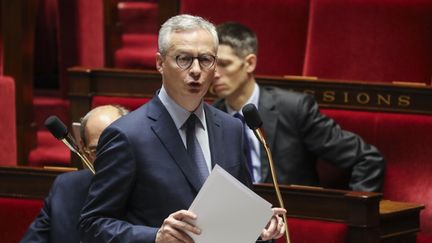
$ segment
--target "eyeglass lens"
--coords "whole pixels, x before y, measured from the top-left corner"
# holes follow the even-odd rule
[[[208,54],[200,55],[195,57],[190,55],[183,54],[181,55],[176,56],[176,62],[179,67],[183,69],[187,69],[191,67],[194,60],[198,58],[199,65],[204,69],[208,69],[212,67],[214,65],[216,58],[215,56]]]

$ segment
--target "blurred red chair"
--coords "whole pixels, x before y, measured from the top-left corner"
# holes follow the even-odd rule
[[[159,10],[157,1],[149,0],[103,0],[104,7],[105,43],[105,65],[109,67],[133,69],[156,69],[155,55],[157,51],[157,40],[159,25]]]
[[[349,80],[379,81],[383,82],[402,81],[430,83],[432,75],[432,34],[431,30],[432,14],[432,2],[427,0],[311,0],[308,38],[303,75],[323,78]]]
[[[131,111],[132,111],[138,108],[142,105],[148,102],[151,98],[131,97],[108,96],[94,96],[92,99],[91,108],[94,108],[98,106],[111,104],[112,105],[119,105]]]
[[[301,75],[303,66],[306,40],[309,5],[309,0],[257,0],[253,1],[247,0],[239,0],[235,1],[227,0],[210,1],[192,0],[182,0],[180,6],[180,13],[196,15],[201,16],[216,24],[218,24],[228,21],[235,21],[244,24],[253,30],[257,34],[259,45],[258,52],[258,63],[256,73],[268,75]]]
[[[0,165],[4,166],[8,166],[17,165],[17,152],[16,129],[16,122],[15,89],[15,84],[13,78],[4,76],[0,76],[0,106],[3,110],[2,117],[0,120]]]
[[[425,204],[425,208],[421,213],[421,233],[432,235],[432,182],[431,178],[432,172],[432,152],[431,148],[432,140],[432,116],[428,115],[400,114],[382,114],[378,117],[377,126],[378,127],[376,136],[378,140],[377,145],[387,160],[387,166],[383,191],[384,195],[383,198],[397,201],[412,202]]]

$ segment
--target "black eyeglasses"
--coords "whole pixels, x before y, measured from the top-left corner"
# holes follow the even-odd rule
[[[216,56],[208,54],[205,54],[197,56],[193,56],[185,54],[182,54],[175,56],[175,59],[177,64],[180,68],[185,70],[190,68],[195,59],[197,59],[201,68],[207,70],[209,69],[215,64],[216,60]]]

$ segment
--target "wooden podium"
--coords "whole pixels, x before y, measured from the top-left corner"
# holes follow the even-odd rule
[[[342,223],[348,224],[348,233],[347,242],[366,242],[370,243],[377,242],[416,242],[416,235],[420,230],[420,211],[425,207],[421,204],[397,202],[382,199],[382,193],[358,192],[311,187],[292,185],[288,186],[282,185],[280,189],[288,213],[288,217],[319,220]],[[254,191],[274,205],[278,205],[276,196],[272,184],[255,184]]]

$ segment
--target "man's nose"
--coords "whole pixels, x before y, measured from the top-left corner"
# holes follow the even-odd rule
[[[199,65],[199,61],[196,57],[196,59],[194,59],[190,68],[190,73],[195,74],[200,73],[202,71],[201,68],[200,63]]]
[[[221,75],[220,74],[218,70],[218,67],[216,67],[215,70],[214,79],[216,79],[216,80],[220,78]]]

